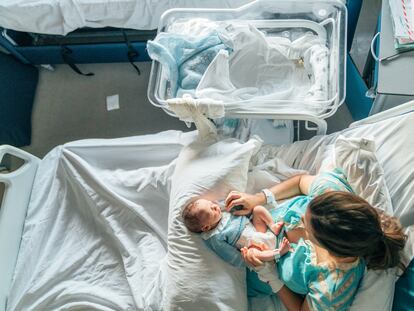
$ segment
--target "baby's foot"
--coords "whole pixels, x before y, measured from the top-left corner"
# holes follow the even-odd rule
[[[284,224],[285,223],[281,221],[271,225],[270,228],[272,232],[276,235],[278,235],[280,232]]]
[[[280,256],[282,256],[287,253],[290,250],[291,246],[290,248],[290,243],[287,238],[284,237],[281,242],[280,245],[279,250]]]

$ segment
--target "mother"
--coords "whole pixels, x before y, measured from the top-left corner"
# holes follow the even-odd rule
[[[277,270],[281,281],[280,286],[272,287],[288,310],[347,310],[352,302],[365,269],[386,269],[400,265],[400,253],[404,246],[406,239],[398,220],[385,214],[369,205],[366,201],[354,194],[342,170],[337,168],[332,171],[323,173],[317,176],[305,175],[296,176],[274,186],[267,191],[253,195],[234,191],[230,193],[226,200],[226,205],[229,210],[235,205],[243,205],[244,209],[235,213],[240,214],[248,214],[254,206],[269,203],[272,193],[276,201],[296,197],[281,204],[272,212],[275,219],[285,221],[285,233],[292,245],[292,251],[280,259],[277,265]],[[274,261],[273,256],[260,256],[254,248],[242,252],[244,260],[252,266],[260,266],[265,261]]]

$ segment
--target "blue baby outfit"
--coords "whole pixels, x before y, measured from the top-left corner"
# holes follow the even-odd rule
[[[289,288],[296,293],[305,295],[309,306],[311,310],[347,310],[352,303],[365,270],[365,263],[363,259],[359,259],[351,263],[318,263],[314,246],[309,240],[300,239],[297,244],[290,243],[294,250],[281,257],[277,264],[280,280]],[[303,226],[300,218],[305,212],[308,204],[314,197],[322,194],[327,191],[341,191],[352,192],[344,174],[341,169],[337,168],[332,171],[320,174],[312,184],[308,196],[300,196],[282,203],[279,208],[271,211],[272,216],[276,221],[283,220],[285,224],[285,230],[289,231]],[[272,294],[269,286],[257,279],[257,274],[249,271],[247,277],[249,295],[254,296],[260,294]]]
[[[250,220],[245,216],[235,216],[229,213],[223,212],[222,218],[218,225],[213,229],[207,232],[203,232],[201,235],[207,246],[225,261],[236,267],[245,267],[245,263],[242,258],[240,251],[236,247],[236,243],[239,239],[245,227]]]

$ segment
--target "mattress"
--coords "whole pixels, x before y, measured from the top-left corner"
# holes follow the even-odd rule
[[[41,161],[35,181],[26,219],[21,246],[6,310],[57,310],[80,309],[109,310],[145,310],[148,297],[156,297],[164,290],[156,286],[160,264],[164,260],[167,250],[168,197],[174,161],[182,147],[194,139],[195,132],[186,133],[169,131],[159,134],[107,140],[85,140],[71,143],[55,148]],[[392,199],[395,216],[400,216],[413,209],[414,173],[412,166],[414,159],[412,148],[414,144],[414,112],[373,124],[347,129],[341,132],[346,137],[372,137],[377,144],[377,156],[384,168],[386,180]],[[319,146],[332,143],[340,133],[316,137],[309,141],[298,142],[275,149],[274,155],[282,158],[292,167],[313,172],[323,159]],[[272,305],[271,300],[253,302],[252,310],[263,310]]]
[[[58,0],[6,0],[0,2],[0,27],[20,31],[48,34],[63,35],[76,29],[84,27],[91,27],[95,28],[108,27],[127,28],[143,30],[151,30],[157,28],[159,19],[163,12],[171,8],[181,7],[194,8],[201,8],[216,7],[225,8],[238,7],[251,1],[252,0]]]

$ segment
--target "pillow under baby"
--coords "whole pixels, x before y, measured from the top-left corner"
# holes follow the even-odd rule
[[[231,190],[245,191],[247,180],[247,174],[251,157],[257,152],[262,142],[254,138],[245,143],[241,143],[235,140],[226,140],[217,142],[207,146],[201,143],[196,142],[184,148],[177,159],[176,166],[171,182],[168,240],[168,254],[161,271],[164,282],[161,305],[161,310],[246,310],[248,305],[245,284],[245,269],[239,269],[229,265],[208,249],[198,235],[190,233],[184,225],[181,214],[184,207],[197,196],[208,193],[212,199],[221,198]]]

